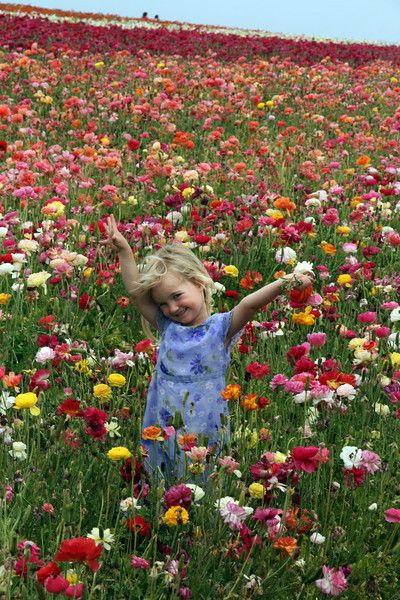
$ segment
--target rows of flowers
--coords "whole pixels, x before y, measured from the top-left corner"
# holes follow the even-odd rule
[[[0,594],[8,598],[208,598],[216,594],[228,598],[393,598],[398,585],[400,502],[398,483],[400,403],[400,242],[399,69],[395,60],[366,60],[377,55],[367,45],[360,65],[324,58],[308,66],[310,47],[298,46],[298,62],[275,56],[225,62],[213,54],[186,59],[171,45],[160,57],[141,48],[133,53],[120,49],[120,30],[110,28],[95,47],[101,29],[65,24],[75,35],[58,40],[60,25],[44,20],[2,17],[2,25],[21,22],[15,42],[0,50],[0,402]],[[215,283],[214,310],[228,311],[250,291],[293,270],[314,270],[314,289],[284,293],[249,324],[234,351],[226,386],[221,393],[231,413],[231,440],[218,456],[203,438],[184,428],[178,411],[166,426],[141,427],[146,395],[157,355],[157,342],[143,335],[138,314],[123,288],[117,257],[101,246],[109,214],[113,213],[139,260],[169,240],[187,244],[201,257]],[[175,481],[150,477],[144,466],[142,440],[172,441],[186,453],[185,476]]]
[[[76,13],[65,11],[55,11],[0,3],[0,27],[3,45],[12,49],[26,49],[35,43],[58,54],[62,53],[66,47],[92,52],[127,51],[134,53],[143,50],[156,54],[177,54],[186,58],[216,53],[221,60],[232,61],[260,56],[264,57],[279,56],[290,59],[299,64],[311,65],[327,57],[334,61],[343,61],[357,65],[376,60],[388,60],[395,64],[400,64],[400,46],[395,44],[342,42],[298,36],[285,36],[277,34],[254,31],[236,30],[156,21],[147,19],[114,18],[106,15],[101,19],[87,13]]]

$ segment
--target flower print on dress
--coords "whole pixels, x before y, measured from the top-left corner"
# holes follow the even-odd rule
[[[193,359],[190,364],[190,371],[195,374],[203,374],[205,370],[202,364],[202,358],[200,354],[197,354]]]

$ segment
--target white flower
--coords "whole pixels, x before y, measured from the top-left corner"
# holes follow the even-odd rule
[[[214,503],[215,508],[218,509],[224,509],[229,502],[231,502],[236,503],[236,502],[233,497],[227,496],[222,498],[221,498]]]
[[[303,262],[298,262],[293,271],[295,273],[305,274],[309,273],[313,273],[313,265],[311,262],[305,261],[301,261]]]
[[[392,333],[387,337],[388,345],[394,350],[398,350],[400,347],[400,334],[398,333]]]
[[[37,241],[28,239],[21,239],[18,243],[17,248],[24,251],[29,255],[34,252],[37,252],[39,248],[39,244]]]
[[[226,289],[224,285],[219,282],[214,282],[213,291],[219,295],[224,292],[225,292]]]
[[[195,484],[192,484],[186,483],[185,486],[192,490],[192,497],[195,503],[199,502],[204,496],[205,494],[204,490],[200,487]]]
[[[0,227],[0,239],[4,238],[6,236],[8,229],[5,227]]]
[[[345,446],[340,453],[340,457],[343,461],[345,468],[350,470],[354,467],[359,467],[361,463],[362,457],[362,450],[354,446]]]
[[[282,264],[286,264],[290,262],[291,261],[296,261],[297,257],[296,253],[292,248],[288,247],[283,247],[277,251],[275,255],[275,259],[278,263]]]
[[[11,451],[9,449],[9,454],[14,458],[18,460],[25,460],[27,457],[26,448],[28,447],[22,442],[13,442]]]
[[[183,222],[183,217],[181,213],[177,211],[170,211],[165,217],[165,219],[172,223],[176,224],[179,223]]]
[[[54,359],[56,355],[55,351],[52,348],[44,346],[45,347],[40,348],[37,353],[35,357],[35,361],[41,364]]]
[[[105,550],[111,550],[111,544],[115,542],[114,535],[111,533],[109,528],[103,530],[103,535],[101,536],[99,527],[94,527],[91,531],[86,537],[94,540],[97,545],[102,544]]]
[[[383,416],[387,416],[390,412],[390,407],[387,405],[379,403],[375,403],[374,408],[374,410],[378,415]]]
[[[317,532],[311,534],[310,539],[311,542],[316,544],[319,545],[323,544],[324,543],[326,538]]]
[[[14,269],[14,265],[10,263],[4,263],[0,264],[0,276],[4,276],[13,273]]]
[[[336,392],[339,397],[346,398],[352,401],[355,397],[357,392],[355,388],[352,385],[348,384],[341,384],[336,390]]]
[[[139,501],[134,497],[128,497],[126,498],[120,502],[120,508],[123,513],[126,514],[130,511],[139,510],[143,507],[138,503]]]
[[[393,309],[390,314],[390,318],[391,322],[395,322],[400,321],[400,307],[397,307]]]
[[[120,425],[119,425],[117,420],[112,420],[112,421],[104,423],[104,426],[111,438],[115,436],[120,437]]]
[[[0,414],[5,415],[7,410],[13,406],[15,402],[15,397],[10,395],[8,391],[3,391],[0,395]]]
[[[377,510],[377,503],[375,502],[376,503],[372,503],[368,508],[369,511],[373,511]]]

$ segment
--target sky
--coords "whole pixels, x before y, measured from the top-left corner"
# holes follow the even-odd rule
[[[14,3],[76,11],[115,14],[131,17],[140,17],[145,10],[151,19],[158,13],[160,20],[167,20],[265,30],[271,32],[363,41],[393,43],[400,44],[400,0],[184,0],[121,0],[117,2],[109,0],[18,0]]]

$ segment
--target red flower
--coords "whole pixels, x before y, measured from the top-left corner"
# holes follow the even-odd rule
[[[233,290],[226,290],[225,292],[225,296],[229,298],[231,298],[235,300],[238,298],[238,292],[237,292]]]
[[[57,414],[60,415],[65,414],[71,417],[83,416],[80,410],[80,401],[75,399],[67,399],[60,404],[57,409]]]
[[[7,151],[7,142],[3,140],[0,140],[0,151],[5,152]]]
[[[139,535],[146,536],[150,536],[151,526],[144,518],[139,516],[135,516],[127,520],[127,525],[129,529],[133,532],[135,532]]]
[[[341,469],[344,473],[345,478],[345,482],[348,487],[358,487],[362,485],[365,479],[366,475],[366,470],[363,468],[357,468],[353,466],[351,470],[344,467]]]
[[[150,348],[152,344],[152,340],[148,338],[146,338],[137,343],[134,348],[136,352],[146,352]]]
[[[195,242],[200,245],[206,245],[210,240],[211,239],[210,236],[204,235],[198,235],[196,236],[195,237]]]
[[[60,573],[60,569],[56,562],[51,562],[41,567],[37,572],[37,579],[39,583],[43,585],[45,580],[49,577],[58,575]]]
[[[136,151],[140,146],[140,141],[139,141],[135,139],[130,139],[132,140],[129,140],[127,145],[128,145],[129,150],[134,151]]]
[[[268,363],[263,363],[253,362],[249,364],[248,364],[246,368],[246,372],[250,374],[254,379],[260,379],[267,376],[269,372],[269,368],[267,364]]]
[[[93,296],[89,295],[85,292],[78,300],[78,305],[81,310],[90,310],[91,308],[91,303],[93,299]]]
[[[291,456],[293,460],[294,466],[296,470],[302,470],[308,473],[314,472],[320,462],[324,463],[328,461],[329,455],[329,451],[326,449],[322,449],[322,452],[319,448],[312,446],[308,447],[299,447],[293,448],[291,452]]]
[[[35,390],[47,390],[50,386],[48,379],[50,376],[50,371],[46,369],[39,369],[32,377],[29,386],[29,391],[31,392]]]
[[[96,572],[99,568],[99,564],[97,560],[101,555],[104,547],[101,544],[97,545],[93,539],[82,537],[63,541],[55,557],[55,561],[66,562],[84,562],[92,571]]]
[[[312,286],[308,286],[307,288],[300,290],[296,289],[290,290],[290,306],[293,308],[299,308],[303,306],[311,295],[312,291]]]

